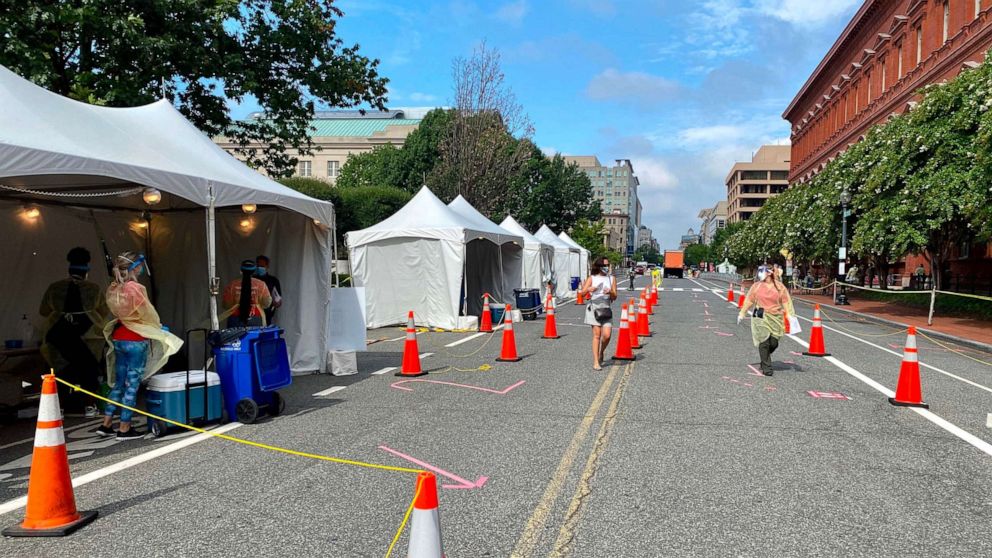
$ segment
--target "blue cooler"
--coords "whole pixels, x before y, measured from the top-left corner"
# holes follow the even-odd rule
[[[578,289],[580,284],[580,278],[576,276],[574,276],[570,278],[570,290],[574,291]]]
[[[248,424],[255,422],[261,407],[273,416],[278,415],[284,408],[285,402],[275,390],[288,385],[292,382],[288,353],[282,329],[274,326],[261,328],[234,328],[213,333],[211,341],[224,400],[224,407],[229,418]]]
[[[202,423],[220,420],[222,415],[222,400],[220,380],[216,373],[210,371],[206,376],[206,389],[204,385],[204,370],[192,370],[188,372],[189,385],[189,403],[187,415],[187,371],[182,371],[156,374],[147,381],[146,408],[149,413],[184,424]],[[153,435],[158,436],[165,435],[170,428],[177,428],[170,424],[151,419],[149,426]],[[204,401],[204,390],[208,396]]]
[[[514,289],[516,307],[520,310],[524,320],[535,320],[541,309],[540,293],[539,289]]]
[[[495,304],[490,304],[490,312],[492,324],[494,327],[500,325],[504,320],[505,309],[505,305]]]

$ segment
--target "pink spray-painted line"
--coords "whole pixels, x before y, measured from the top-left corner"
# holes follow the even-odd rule
[[[699,329],[717,329],[716,326],[698,326]]]
[[[727,333],[719,331],[717,331],[713,332],[717,335],[725,337],[733,336],[735,335],[731,333]]]
[[[487,481],[489,477],[481,476],[474,482],[472,482],[432,465],[390,448],[384,445],[379,445],[378,448],[410,462],[448,478],[459,484],[451,485],[442,485],[442,488],[455,489],[472,489],[481,488]]]
[[[711,322],[715,321],[714,319],[710,318],[706,318],[705,317],[704,322]]]
[[[704,309],[704,315],[708,316],[712,315],[708,312],[709,311]]]
[[[749,375],[758,376],[763,376],[759,369],[755,368],[753,365],[749,364],[747,365],[750,370],[751,371],[747,374]]]
[[[502,390],[496,390],[488,388],[450,382],[424,379],[407,379],[394,382],[390,387],[406,391],[414,391],[413,389],[400,385],[411,382],[419,382],[446,385],[491,393],[499,395],[505,395],[510,391],[526,382],[522,380]]]
[[[803,356],[803,354],[798,352],[792,351],[790,351],[790,354],[794,356]]]

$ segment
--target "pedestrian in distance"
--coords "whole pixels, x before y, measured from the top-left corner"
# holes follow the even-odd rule
[[[629,280],[629,286],[628,290],[633,291],[635,288],[635,283],[636,273],[635,269],[632,265],[629,270],[628,276]]]
[[[771,356],[778,347],[780,338],[785,334],[785,312],[794,317],[794,306],[788,291],[781,281],[781,267],[777,266],[773,268],[761,264],[758,269],[755,282],[749,290],[739,312],[737,322],[741,323],[749,309],[753,308],[751,323],[752,340],[759,352],[761,373],[766,376],[773,376]]]
[[[74,247],[67,253],[68,277],[55,282],[48,286],[43,296],[39,311],[44,320],[41,330],[41,353],[51,368],[68,381],[90,391],[98,391],[101,368],[99,357],[103,351],[103,339],[100,333],[105,323],[107,309],[101,287],[88,279],[91,257],[90,252],[82,247]],[[88,417],[95,417],[98,413],[97,407],[79,394],[59,384],[60,400],[68,413],[82,412]]]
[[[602,370],[602,363],[611,337],[612,325],[612,311],[611,304],[617,297],[617,287],[616,282],[610,271],[609,260],[604,257],[593,261],[591,273],[581,288],[581,293],[589,299],[586,307],[584,323],[592,327],[593,370]]]
[[[116,258],[114,270],[114,281],[107,290],[106,301],[113,317],[104,328],[104,334],[113,349],[108,352],[108,384],[112,387],[108,399],[130,407],[136,406],[138,391],[142,382],[160,369],[170,356],[177,353],[183,342],[164,328],[157,312],[148,298],[146,288],[137,280],[143,271],[149,271],[144,256],[125,251]],[[103,424],[96,430],[99,436],[111,436],[116,434],[117,439],[126,441],[143,438],[144,434],[131,426],[132,413],[131,409],[121,408],[119,429],[115,431],[112,427],[113,416],[117,410],[117,405],[106,404]]]
[[[224,290],[223,301],[226,310],[224,315],[227,319],[227,328],[244,327],[261,327],[267,324],[264,311],[272,305],[272,297],[268,288],[263,281],[255,277],[257,266],[253,260],[242,260],[240,269],[242,276],[230,282]]]
[[[272,298],[272,304],[264,310],[266,324],[272,325],[276,311],[282,304],[283,300],[283,291],[279,279],[271,273],[270,262],[270,258],[264,255],[259,255],[256,259],[256,277],[264,282],[269,291]]]

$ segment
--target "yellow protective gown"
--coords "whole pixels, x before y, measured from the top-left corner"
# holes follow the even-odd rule
[[[776,289],[778,293],[778,304],[774,314],[764,307],[764,318],[752,318],[751,322],[752,340],[756,347],[770,337],[781,338],[785,333],[785,316],[782,311],[783,310],[790,315],[795,316],[793,302],[788,291],[781,283],[776,283],[774,287],[767,283],[757,282],[749,290],[745,300],[744,307],[749,309],[752,305],[759,307],[756,293],[757,289]]]
[[[78,285],[84,313],[94,325],[84,334],[83,340],[98,361],[104,348],[104,339],[101,333],[108,315],[108,310],[99,284],[84,280],[68,278],[52,283],[47,289],[43,296],[39,312],[45,319],[40,331],[42,342],[40,350],[49,365],[56,369],[63,369],[68,363],[55,347],[51,346],[45,339],[51,329],[62,316],[69,285],[74,282]]]
[[[132,280],[121,283],[113,283],[107,290],[107,305],[114,318],[108,322],[104,328],[104,335],[110,348],[107,354],[107,376],[109,385],[113,386],[115,382],[113,345],[111,339],[114,330],[118,324],[122,324],[132,331],[146,338],[150,344],[146,367],[142,380],[146,379],[162,368],[170,356],[178,352],[184,342],[180,338],[162,329],[162,325],[159,316],[149,300],[144,285]]]

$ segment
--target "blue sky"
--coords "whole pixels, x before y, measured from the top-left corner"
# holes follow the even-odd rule
[[[640,179],[644,221],[664,247],[673,247],[688,227],[699,228],[698,211],[725,198],[724,178],[735,160],[747,160],[761,143],[788,143],[789,127],[780,115],[859,6],[859,0],[534,0],[469,1],[340,0],[337,5],[346,12],[337,29],[346,44],[359,43],[364,54],[381,59],[381,73],[390,79],[390,106],[429,106],[451,104],[451,59],[468,55],[483,40],[501,52],[507,80],[535,126],[535,142],[545,150],[571,154],[595,154],[603,161],[629,157]]]

